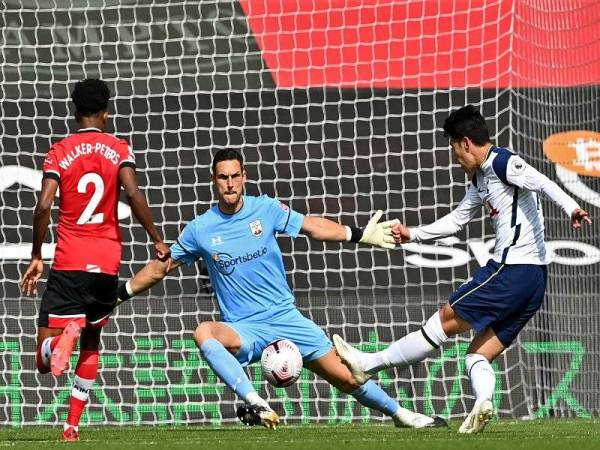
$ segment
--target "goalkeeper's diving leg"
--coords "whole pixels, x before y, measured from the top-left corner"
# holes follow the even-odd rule
[[[196,329],[194,333],[194,339],[203,357],[218,377],[245,402],[246,406],[238,408],[238,416],[243,423],[249,426],[262,424],[266,428],[275,429],[279,423],[279,417],[270,407],[267,402],[258,395],[241,364],[234,356],[241,347],[241,338],[233,328],[221,322],[203,322]]]
[[[381,412],[387,416],[392,418],[395,426],[400,427],[418,428],[437,427],[447,427],[447,423],[442,417],[431,417],[402,408],[386,393],[382,390],[380,386],[371,381],[367,381],[362,385],[358,384],[348,369],[341,361],[336,352],[333,350],[319,358],[304,364],[307,368],[318,375],[343,392],[352,395],[358,402],[367,407]]]

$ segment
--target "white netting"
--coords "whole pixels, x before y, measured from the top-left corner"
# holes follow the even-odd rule
[[[242,151],[247,161],[249,193],[274,195],[302,213],[323,214],[347,224],[364,225],[374,210],[380,209],[410,225],[429,222],[447,213],[463,196],[467,179],[452,159],[439,127],[451,109],[473,102],[487,118],[496,144],[512,147],[568,190],[586,193],[576,199],[596,217],[600,204],[598,174],[569,175],[543,155],[542,142],[553,133],[576,129],[598,131],[600,58],[597,40],[600,2],[546,0],[396,1],[357,0],[312,2],[286,0],[118,2],[5,0],[0,7],[0,140],[0,296],[2,371],[0,421],[13,424],[57,422],[64,418],[71,381],[39,376],[35,370],[35,320],[39,301],[20,297],[17,284],[29,258],[33,206],[40,186],[42,160],[51,143],[75,130],[68,98],[74,82],[85,77],[102,77],[114,93],[111,131],[129,140],[135,151],[139,177],[163,234],[172,243],[185,224],[215,201],[209,181],[212,151],[228,147]],[[417,328],[451,292],[490,257],[491,229],[483,214],[462,233],[435,245],[411,245],[394,252],[281,237],[288,274],[301,310],[331,333],[339,333],[366,350],[375,350]],[[168,277],[151,295],[122,306],[104,335],[103,365],[86,420],[93,423],[234,422],[234,396],[216,379],[193,345],[190,333],[200,321],[218,318],[201,266]],[[575,236],[559,209],[545,202],[548,238],[559,259],[550,268],[548,302],[514,347],[498,360],[498,406],[503,416],[598,415],[598,274],[600,238],[595,227]],[[466,351],[467,336],[447,344],[442,357],[410,369],[381,373],[379,383],[405,406],[449,416],[462,416],[472,403],[460,356]],[[368,418],[367,411],[307,373],[288,391],[266,388],[258,366],[249,371],[287,421],[346,421]],[[124,251],[121,275],[124,279],[143,266],[151,255],[144,230],[129,217],[122,220]],[[53,255],[56,210],[44,254]]]

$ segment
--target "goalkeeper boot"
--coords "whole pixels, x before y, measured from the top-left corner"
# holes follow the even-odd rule
[[[337,352],[343,363],[348,367],[356,382],[361,385],[367,382],[373,375],[368,373],[363,369],[361,361],[361,352],[353,347],[342,339],[339,335],[335,334],[333,336],[333,342]]]
[[[470,434],[479,433],[483,431],[485,427],[491,420],[493,416],[493,406],[490,400],[485,400],[479,403],[476,403],[472,410],[467,417],[459,429],[459,433]]]
[[[51,359],[51,369],[54,376],[59,376],[66,372],[69,368],[70,357],[79,338],[81,331],[81,327],[73,321],[70,321],[64,329],[59,341],[52,352]]]
[[[414,412],[400,407],[394,416],[392,416],[395,427],[413,428],[417,429],[424,428],[429,428],[448,427],[447,421],[441,417],[438,416],[430,417],[426,415]]]
[[[272,429],[276,429],[279,423],[279,417],[271,408],[257,405],[245,405],[239,407],[237,410],[237,415],[241,422],[248,426],[262,425],[266,428]]]
[[[79,441],[79,436],[78,432],[74,427],[70,426],[65,429],[64,430],[62,434],[62,440],[65,441]]]

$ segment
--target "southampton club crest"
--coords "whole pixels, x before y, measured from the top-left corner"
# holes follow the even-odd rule
[[[262,235],[263,231],[262,224],[260,220],[255,220],[249,224],[251,231],[251,232],[255,237],[259,237]]]

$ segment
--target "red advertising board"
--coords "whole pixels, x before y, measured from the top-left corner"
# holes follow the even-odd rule
[[[240,0],[247,18],[277,85],[283,88],[319,86],[397,88],[434,88],[467,87],[502,88],[568,86],[600,83],[600,7],[597,1],[588,0],[287,0]]]

